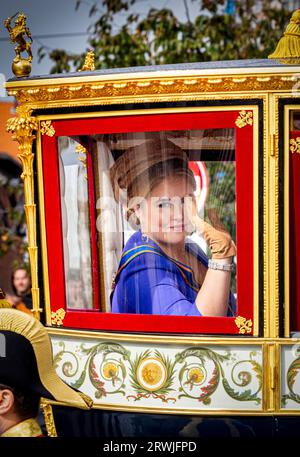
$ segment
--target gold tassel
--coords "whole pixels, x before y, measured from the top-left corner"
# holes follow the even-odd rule
[[[300,9],[297,9],[292,15],[290,22],[287,27],[282,38],[280,39],[274,52],[267,57],[274,59],[293,58],[300,58]]]

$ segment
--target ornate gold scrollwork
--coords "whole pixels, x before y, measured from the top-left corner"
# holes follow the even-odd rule
[[[47,120],[49,121],[43,121],[40,123],[40,127],[41,127],[40,131],[42,135],[46,135],[51,137],[55,135],[55,130],[51,122],[51,120]]]
[[[56,311],[52,311],[51,314],[51,323],[52,325],[61,326],[63,325],[63,321],[66,314],[65,310],[62,308],[60,308]]]
[[[252,125],[253,123],[253,112],[251,111],[247,111],[243,110],[239,112],[239,115],[235,122],[235,123],[239,129],[240,128],[244,127],[247,125]]]
[[[112,104],[112,98],[117,98],[118,103],[128,103],[128,97],[141,104],[145,97],[158,97],[168,95],[169,99],[175,101],[187,96],[193,99],[197,99],[197,94],[222,92],[245,92],[249,93],[253,91],[278,91],[291,90],[298,80],[298,75],[281,75],[269,75],[263,78],[259,75],[248,75],[238,82],[236,77],[228,76],[224,76],[220,77],[218,82],[212,82],[210,78],[206,76],[192,77],[169,77],[167,85],[162,85],[163,78],[126,81],[126,85],[123,81],[86,81],[82,82],[77,78],[71,83],[62,83],[56,86],[40,85],[38,89],[35,87],[22,87],[17,89],[8,87],[8,94],[16,97],[19,103],[30,103],[34,106],[44,107],[48,106],[48,102],[63,102],[67,106],[74,106],[74,101],[79,101],[86,100],[90,103]]]
[[[28,251],[30,259],[32,287],[33,313],[35,317],[39,319],[40,312],[39,299],[38,276],[38,249],[36,239],[36,207],[34,199],[33,161],[34,157],[32,150],[32,142],[36,137],[32,132],[38,129],[38,121],[31,115],[32,110],[20,105],[16,110],[18,117],[8,119],[6,128],[8,132],[12,134],[12,140],[19,142],[19,152],[18,156],[22,163],[22,167],[23,171],[21,177],[24,182],[24,192],[25,202],[24,206],[28,230]]]
[[[248,319],[248,320],[244,317],[238,316],[235,320],[235,322],[238,328],[239,328],[239,332],[240,334],[251,333],[253,324],[251,319]]]
[[[44,416],[45,424],[47,432],[48,437],[57,437],[57,433],[56,429],[55,424],[52,407],[47,401],[43,400],[41,400],[40,406],[42,410]]]
[[[300,137],[295,138],[297,139],[291,139],[290,142],[290,151],[293,153],[300,153]]]

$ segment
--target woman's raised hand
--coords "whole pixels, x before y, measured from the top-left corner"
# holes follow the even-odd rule
[[[236,254],[236,247],[231,237],[222,224],[215,209],[208,210],[208,216],[213,225],[213,226],[198,216],[196,202],[193,200],[187,203],[187,212],[189,219],[194,226],[197,233],[204,238],[211,251],[213,259],[223,259],[235,256]]]

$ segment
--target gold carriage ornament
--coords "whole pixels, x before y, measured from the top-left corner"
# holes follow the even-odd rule
[[[274,52],[267,57],[274,59],[288,59],[288,63],[293,64],[293,63],[297,64],[300,63],[296,60],[294,63],[293,59],[298,59],[300,56],[300,9],[294,11],[291,18],[289,23],[283,35],[279,41]]]
[[[15,76],[19,78],[29,76],[32,66],[31,64],[32,60],[32,53],[31,49],[32,39],[30,31],[26,24],[26,16],[22,13],[18,13],[8,18],[5,22],[5,26],[9,32],[10,36],[11,43],[16,43],[15,51],[16,55],[13,61],[12,66],[12,70]],[[26,51],[28,55],[28,58],[21,57],[21,53]],[[11,23],[15,16],[14,27],[11,26]],[[28,42],[26,38],[28,38]]]

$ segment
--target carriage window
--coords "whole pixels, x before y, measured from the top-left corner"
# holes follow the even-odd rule
[[[237,334],[257,331],[259,277],[258,262],[259,255],[257,206],[253,204],[258,195],[257,181],[253,176],[257,171],[258,146],[254,146],[253,112],[237,110],[228,110],[112,116],[54,121],[55,137],[42,136],[43,174],[51,311],[62,313],[61,308],[65,311],[63,325],[67,327],[140,332]]]
[[[103,271],[101,312],[193,316],[207,315],[218,316],[234,316],[236,307],[235,229],[236,223],[235,204],[236,200],[235,179],[235,145],[233,129],[208,129],[204,130],[126,133],[90,136],[86,145],[84,137],[77,142],[71,138],[59,138],[61,162],[61,188],[64,242],[64,253],[67,303],[69,308],[92,308],[91,246],[86,155],[88,149],[93,158],[93,175],[95,179],[96,213],[95,221],[99,248],[99,270]],[[210,290],[213,283],[220,293]],[[68,184],[74,180],[76,184],[73,189]],[[212,258],[210,271],[207,262]]]
[[[62,227],[66,298],[66,303],[68,309],[93,308],[93,299],[91,256],[90,219],[86,149],[79,143],[71,138],[65,137],[58,137],[59,161]]]

